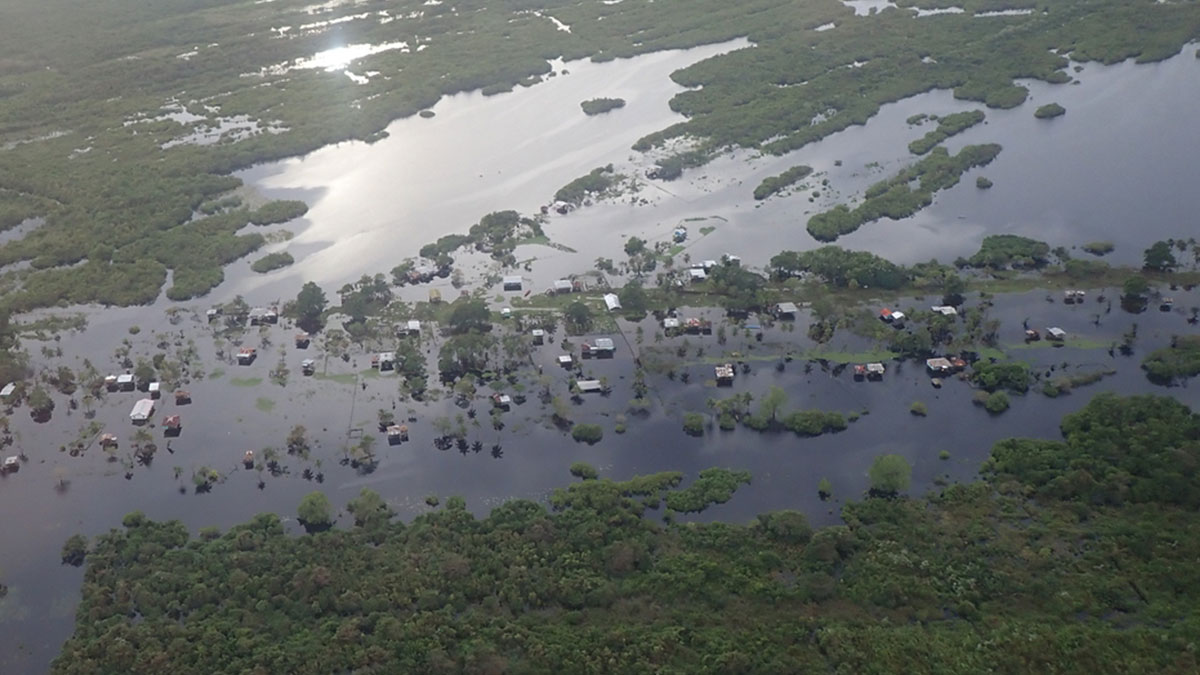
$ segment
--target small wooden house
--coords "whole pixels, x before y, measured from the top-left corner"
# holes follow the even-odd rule
[[[532,340],[534,345],[540,345],[544,344],[545,334],[545,330],[538,328],[531,331]]]
[[[176,390],[174,393],[175,403],[179,405],[191,404],[191,395],[189,391],[183,390]]]
[[[314,374],[315,370],[315,361],[312,359],[304,359],[301,363],[301,370],[302,374],[306,376],[310,376]]]
[[[860,381],[865,379],[867,373],[866,364],[855,364],[853,367],[853,375],[854,379]]]
[[[237,355],[237,361],[239,365],[249,365],[253,363],[257,356],[257,350],[254,348],[247,347],[240,349]]]
[[[255,459],[255,454],[253,450],[247,450],[244,454],[242,462],[244,466],[248,469],[253,468]]]
[[[178,436],[181,431],[181,416],[177,414],[164,417],[162,424],[166,436]]]
[[[523,287],[523,278],[520,276],[506,276],[503,278],[502,285],[503,290],[508,291],[520,291]]]
[[[0,473],[4,474],[17,472],[20,468],[20,462],[18,456],[10,456],[5,458],[2,465],[0,465]]]
[[[495,408],[503,410],[509,410],[513,401],[510,396],[497,392],[492,394],[491,400]]]
[[[1062,329],[1058,327],[1050,327],[1046,329],[1047,339],[1058,342],[1065,340],[1066,332]]]
[[[135,424],[144,424],[150,419],[154,412],[155,407],[154,400],[147,398],[137,401],[131,411],[130,416],[131,421]]]
[[[408,440],[408,427],[405,425],[389,425],[386,431],[389,444],[392,445]]]
[[[306,332],[298,332],[295,336],[294,340],[296,349],[307,349],[311,340],[311,336]]]
[[[603,391],[603,386],[599,380],[577,380],[576,385],[580,393],[599,393]]]
[[[865,368],[868,378],[874,380],[881,380],[884,374],[886,369],[884,364],[880,362],[876,362],[872,363],[868,363]]]
[[[794,303],[788,302],[783,302],[775,305],[774,310],[774,314],[778,319],[785,320],[794,320],[798,311],[797,307]]]
[[[119,446],[119,442],[118,438],[115,434],[106,432],[106,433],[101,434],[98,441],[101,448],[106,450],[111,448],[115,449]]]
[[[567,354],[557,356],[557,361],[559,365],[566,368],[570,368],[573,364],[573,359],[571,355]]]

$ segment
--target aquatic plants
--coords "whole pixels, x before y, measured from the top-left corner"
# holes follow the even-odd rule
[[[1141,365],[1148,379],[1158,384],[1170,385],[1180,380],[1200,375],[1200,336],[1194,335],[1172,336],[1170,345],[1153,351],[1145,356]]]
[[[1039,119],[1050,119],[1062,116],[1066,111],[1064,107],[1056,103],[1051,103],[1038,107],[1035,111],[1034,116]]]
[[[265,273],[286,267],[294,263],[294,257],[289,253],[285,251],[269,254],[254,261],[251,266],[252,270],[258,273]]]

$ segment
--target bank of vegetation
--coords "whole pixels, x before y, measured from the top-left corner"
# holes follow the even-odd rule
[[[1066,111],[1064,107],[1056,103],[1051,103],[1039,107],[1036,109],[1034,114],[1037,119],[1050,119],[1062,116]]]
[[[279,516],[265,514],[223,533],[208,527],[193,537],[180,522],[156,523],[135,512],[125,518],[123,528],[64,549],[64,560],[87,564],[74,633],[53,665],[54,673],[137,672],[211,673],[218,657],[223,670],[286,672],[590,672],[596,665],[698,673],[819,671],[886,672],[910,669],[912,658],[972,672],[1190,672],[1200,667],[1192,647],[1200,595],[1200,523],[1197,519],[1200,418],[1171,398],[1100,396],[1062,422],[1062,440],[1009,439],[996,444],[979,482],[946,487],[921,498],[904,497],[911,470],[902,456],[882,456],[870,466],[871,496],[842,506],[843,524],[814,530],[800,512],[764,513],[747,525],[678,522],[674,515],[722,502],[751,477],[739,471],[709,470],[681,490],[682,475],[671,471],[614,483],[584,464],[571,467],[583,480],[551,494],[547,504],[515,499],[476,519],[461,498],[426,500],[437,507],[405,524],[369,489],[350,502],[346,528],[327,499],[305,498],[300,514],[315,533],[289,537]]]
[[[917,163],[894,176],[871,186],[866,192],[862,203],[852,209],[845,205],[839,205],[830,210],[812,216],[807,222],[807,230],[817,241],[828,242],[855,231],[863,224],[883,218],[898,220],[910,216],[932,203],[935,192],[955,186],[964,172],[972,168],[987,165],[997,156],[1002,147],[996,144],[966,146],[952,157],[944,147],[937,147]]]
[[[285,251],[268,254],[254,261],[251,266],[252,270],[258,273],[265,273],[286,267],[294,263],[294,257],[289,253]]]
[[[809,176],[813,171],[811,167],[804,165],[797,165],[786,170],[780,174],[764,178],[754,190],[754,199],[763,200],[791,186]]]
[[[911,153],[918,155],[925,155],[937,145],[945,140],[966,130],[982,122],[985,118],[985,113],[979,110],[950,114],[939,119],[937,128],[929,132],[925,136],[910,143],[908,147]]]

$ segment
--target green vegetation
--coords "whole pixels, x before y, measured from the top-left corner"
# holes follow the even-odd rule
[[[666,493],[666,507],[674,511],[684,513],[704,511],[709,505],[726,503],[740,485],[750,483],[751,476],[750,472],[718,468],[710,468],[701,471],[695,482],[687,488]]]
[[[744,526],[721,523],[659,524],[645,517],[648,503],[687,513],[719,502],[750,477],[739,471],[711,470],[682,492],[678,472],[639,476],[625,482],[592,478],[555,491],[547,506],[524,500],[509,501],[477,520],[458,498],[405,524],[382,518],[369,525],[292,538],[273,514],[193,540],[182,522],[156,523],[138,515],[91,543],[74,634],[53,666],[55,673],[141,672],[155,668],[183,674],[212,672],[214,653],[228,671],[341,672],[372,669],[391,672],[586,672],[597,663],[683,672],[888,672],[914,663],[896,654],[919,654],[922,663],[954,664],[953,672],[1192,672],[1198,665],[1191,648],[1200,596],[1194,560],[1200,557],[1198,416],[1169,398],[1100,396],[1062,422],[1063,441],[1012,439],[997,443],[978,483],[950,486],[919,500],[896,496],[909,488],[911,468],[899,455],[878,458],[869,473],[876,497],[843,506],[843,524],[813,531],[801,513],[766,513]],[[247,616],[255,617],[255,628],[231,637]],[[676,648],[680,625],[690,634],[686,650]],[[612,631],[623,631],[620,651],[612,651]],[[823,479],[817,489],[829,499],[833,485]]]
[[[1115,245],[1109,241],[1098,241],[1085,244],[1081,247],[1087,253],[1097,256],[1103,256],[1115,250]]]
[[[577,442],[583,442],[592,445],[600,441],[603,436],[603,428],[598,424],[580,423],[573,426],[571,430],[572,438]]]
[[[845,418],[841,413],[833,412],[825,412],[817,410],[804,410],[793,412],[784,417],[782,423],[785,429],[802,436],[817,436],[826,433],[833,433],[845,430],[848,425]]]
[[[786,170],[780,174],[764,178],[754,190],[754,199],[763,200],[785,189],[809,176],[813,170],[810,166],[802,165],[797,165]]]
[[[322,492],[312,492],[305,496],[301,501],[298,508],[298,518],[302,525],[310,532],[322,531],[331,527],[333,523],[333,514],[332,507],[327,497]]]
[[[983,406],[990,414],[997,415],[1002,413],[1010,407],[1010,400],[1006,393],[1002,391],[995,391],[986,396],[983,402]]]
[[[581,107],[584,113],[590,116],[604,113],[624,107],[627,102],[621,98],[596,98],[581,102]]]
[[[925,403],[918,401],[914,401],[910,407],[910,412],[913,416],[924,417],[928,415],[928,409]]]
[[[897,220],[910,216],[931,203],[936,192],[956,185],[962,174],[971,168],[986,165],[996,157],[1002,148],[996,144],[966,146],[956,155],[950,156],[944,147],[937,147],[924,158],[893,177],[875,184],[866,191],[864,201],[853,210],[843,204],[809,218],[807,231],[817,240],[827,242],[854,231],[864,224],[882,218]]]
[[[803,252],[783,251],[771,258],[770,269],[776,278],[783,279],[803,273],[810,273],[818,276],[830,284],[839,287],[849,286],[891,289],[901,288],[910,278],[905,269],[872,253],[859,251],[851,251],[835,246],[825,246],[820,248]]]
[[[254,261],[251,266],[252,270],[258,273],[265,273],[286,267],[294,263],[294,259],[292,255],[286,251],[273,253],[267,255]]]
[[[1048,262],[1050,247],[1047,243],[1017,235],[1004,234],[986,236],[982,242],[980,250],[966,261],[970,266],[980,268],[985,267],[994,269],[1039,267]]]
[[[1144,253],[1144,268],[1148,270],[1160,272],[1169,272],[1178,266],[1178,262],[1172,250],[1172,242],[1158,241],[1151,245]]]
[[[980,189],[987,189],[992,188],[994,184],[991,180],[984,176],[978,176],[976,180],[976,187]]]
[[[584,462],[575,462],[570,467],[569,471],[573,475],[584,480],[593,480],[598,478],[598,473],[593,466]]]
[[[985,113],[981,110],[973,110],[948,115],[940,119],[937,128],[929,132],[923,137],[910,143],[908,147],[910,152],[917,155],[924,155],[946,139],[958,134],[982,122],[985,118]]]
[[[1066,111],[1064,107],[1056,103],[1051,103],[1039,107],[1036,109],[1034,114],[1037,119],[1049,119],[1058,117],[1064,115]]]
[[[911,466],[902,456],[894,454],[879,455],[871,465],[869,472],[870,483],[872,492],[884,496],[894,496],[903,491],[907,490],[911,481]]]
[[[1096,383],[1105,377],[1116,373],[1116,369],[1108,368],[1099,369],[1066,375],[1060,375],[1047,380],[1043,384],[1042,393],[1047,396],[1052,397],[1068,394],[1074,389]]]
[[[1187,336],[1173,336],[1169,346],[1154,350],[1144,358],[1141,365],[1147,376],[1153,382],[1167,385],[1200,374],[1200,336],[1189,335]]]
[[[555,192],[554,200],[569,203],[579,206],[587,199],[603,196],[623,177],[614,173],[613,166],[610,164],[604,167],[595,168],[587,174],[575,179]]]
[[[989,392],[1004,390],[1016,393],[1025,393],[1029,388],[1033,379],[1027,364],[1018,362],[979,362],[974,365],[970,378],[972,382]]]
[[[688,435],[695,436],[703,436],[705,419],[703,414],[692,412],[683,414],[683,429]]]

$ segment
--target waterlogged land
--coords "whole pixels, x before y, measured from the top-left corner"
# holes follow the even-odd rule
[[[1020,105],[1028,93],[1017,77],[1067,83],[1069,60],[1113,63],[1132,56],[1143,62],[1166,59],[1196,36],[1193,4],[1061,1],[1044,12],[979,17],[986,3],[963,3],[965,13],[918,16],[904,8],[858,17],[852,8],[832,0],[804,3],[763,0],[735,5],[713,1],[583,5],[553,3],[537,11],[392,1],[365,13],[349,5],[310,7],[299,2],[234,3],[196,9],[125,2],[100,10],[56,2],[23,4],[6,17],[4,38],[11,66],[0,80],[3,145],[0,166],[5,222],[41,215],[47,224],[0,249],[0,263],[32,262],[32,268],[8,278],[7,306],[21,310],[68,301],[134,304],[150,302],[171,271],[171,298],[182,299],[205,293],[222,281],[222,267],[262,245],[250,235],[237,234],[244,221],[237,209],[192,223],[196,211],[239,186],[229,173],[265,160],[301,154],[345,139],[380,140],[389,121],[430,109],[442,96],[477,89],[493,94],[535,84],[556,72],[549,59],[611,59],[747,36],[757,47],[692,65],[672,77],[691,90],[677,95],[671,107],[687,119],[640,139],[637,150],[660,148],[659,166],[666,180],[707,162],[728,146],[784,153],[866,121],[885,104],[939,88],[998,109]],[[695,147],[676,152],[666,142],[687,138]],[[77,40],[73,28],[86,26],[96,37]]]
[[[206,637],[225,632],[234,612],[273,617],[236,658],[289,671],[404,663],[410,669],[572,668],[610,657],[586,636],[610,632],[614,621],[641,628],[636,648],[653,655],[668,625],[693,624],[696,650],[669,660],[694,670],[802,663],[862,670],[881,663],[860,645],[936,645],[943,662],[961,662],[964,632],[1005,620],[1039,647],[1029,652],[1001,643],[971,657],[1019,670],[1099,659],[1132,670],[1194,669],[1177,631],[1147,618],[1175,616],[1182,627],[1193,586],[1174,568],[1136,572],[1136,584],[1042,556],[983,576],[954,523],[1032,514],[1001,542],[1015,552],[1068,548],[1081,537],[1108,537],[1122,549],[1141,545],[1111,531],[1174,532],[1193,540],[1183,509],[1195,505],[1186,463],[1117,465],[1104,448],[1126,442],[1113,409],[1137,409],[1176,433],[1142,453],[1159,459],[1186,453],[1195,419],[1170,401],[1098,401],[1058,428],[1100,391],[1167,394],[1200,405],[1186,385],[1196,375],[1194,241],[1133,242],[1102,224],[1076,238],[1044,213],[1022,218],[1040,240],[988,236],[997,216],[913,233],[911,216],[962,219],[997,196],[1016,212],[1038,202],[1029,151],[1088,130],[1122,128],[1120,107],[1104,97],[1129,88],[1088,87],[1108,71],[1086,62],[1164,61],[1198,36],[1191,3],[1057,2],[1042,12],[989,14],[995,3],[965,0],[960,13],[919,12],[911,0],[872,15],[833,0],[551,4],[526,12],[481,3],[67,7],[58,1],[14,8],[4,22],[7,66],[0,78],[0,227],[4,314],[63,304],[156,305],[72,314],[32,312],[1,328],[4,382],[18,381],[0,439],[20,470],[4,475],[0,511],[39,514],[0,521],[0,623],[15,646],[0,658],[5,671],[42,671],[70,633],[81,573],[73,567],[93,551],[76,635],[56,667],[63,671],[203,669]],[[531,601],[524,579],[488,577],[480,569],[511,554],[501,541],[483,554],[459,541],[517,531],[543,548],[549,570]],[[272,571],[255,567],[244,579],[202,563],[233,546],[289,559],[305,602],[283,602],[252,588],[273,588]],[[406,552],[436,550],[425,592],[381,582],[397,601],[384,610],[361,594],[369,579],[347,566],[394,572],[409,579]],[[501,646],[495,624],[474,625],[505,607],[523,621],[587,611],[570,632],[538,627],[518,649]],[[675,577],[679,568],[752,578],[753,622],[711,609],[729,606],[726,590]],[[129,409],[149,392],[109,392],[103,375],[127,371],[165,390],[150,424],[133,428]],[[951,590],[877,562],[905,538],[929,566],[966,581]],[[155,552],[120,573],[177,572],[157,601],[127,588],[115,573],[134,546]],[[454,636],[421,643],[452,594],[477,648]],[[986,198],[954,186],[974,166],[994,160]],[[815,638],[798,642],[770,627],[831,615]],[[138,515],[94,549],[87,539],[140,510],[184,525],[157,526]],[[245,291],[255,305],[276,305],[281,323],[247,327]],[[714,640],[739,629],[769,638],[753,654]],[[971,364],[934,382],[924,359],[960,355]],[[1180,96],[1160,66],[1140,69],[1137,84]],[[425,134],[470,144],[460,155],[411,143]],[[779,232],[779,213],[810,218],[796,243]],[[628,610],[646,604],[687,602],[669,620]],[[1055,99],[1073,113],[1053,125],[1030,110]],[[1149,217],[1152,236],[1181,238],[1177,218]],[[774,509],[751,527],[673,525],[676,520],[742,521]],[[345,189],[365,172],[384,190],[369,199]],[[894,260],[813,243],[841,237]],[[922,620],[921,630],[878,629],[878,617]],[[939,126],[918,139],[913,113],[937,113]],[[579,102],[628,106],[596,117],[580,115]],[[1026,329],[1062,328],[1061,342],[1026,339]],[[585,358],[584,346],[614,340],[612,358]],[[545,296],[556,278],[580,282],[584,291]],[[307,529],[358,528],[295,539],[294,512]],[[494,127],[504,147],[454,130]],[[883,380],[855,377],[856,365],[884,363]],[[371,366],[381,352],[396,352],[398,366],[387,372]],[[929,502],[869,498],[936,490]],[[523,275],[522,292],[501,292],[501,276]],[[168,655],[158,645],[183,637],[193,649]],[[1037,583],[1097,601],[1058,600]],[[794,319],[772,316],[778,302],[799,305]],[[392,445],[385,430],[405,424],[408,440]],[[1017,426],[1040,441],[1001,442]],[[569,470],[587,482],[555,493]],[[879,310],[903,310],[905,322],[881,322]],[[169,436],[164,417],[179,414],[183,432]],[[554,199],[579,209],[538,215]],[[606,310],[603,293],[616,292],[624,309]],[[584,560],[569,575],[548,561]],[[1062,290],[1086,290],[1085,300],[1066,303]],[[396,328],[418,320],[418,333],[397,337]],[[250,365],[238,365],[238,350],[254,347]],[[715,262],[694,282],[692,263]]]

